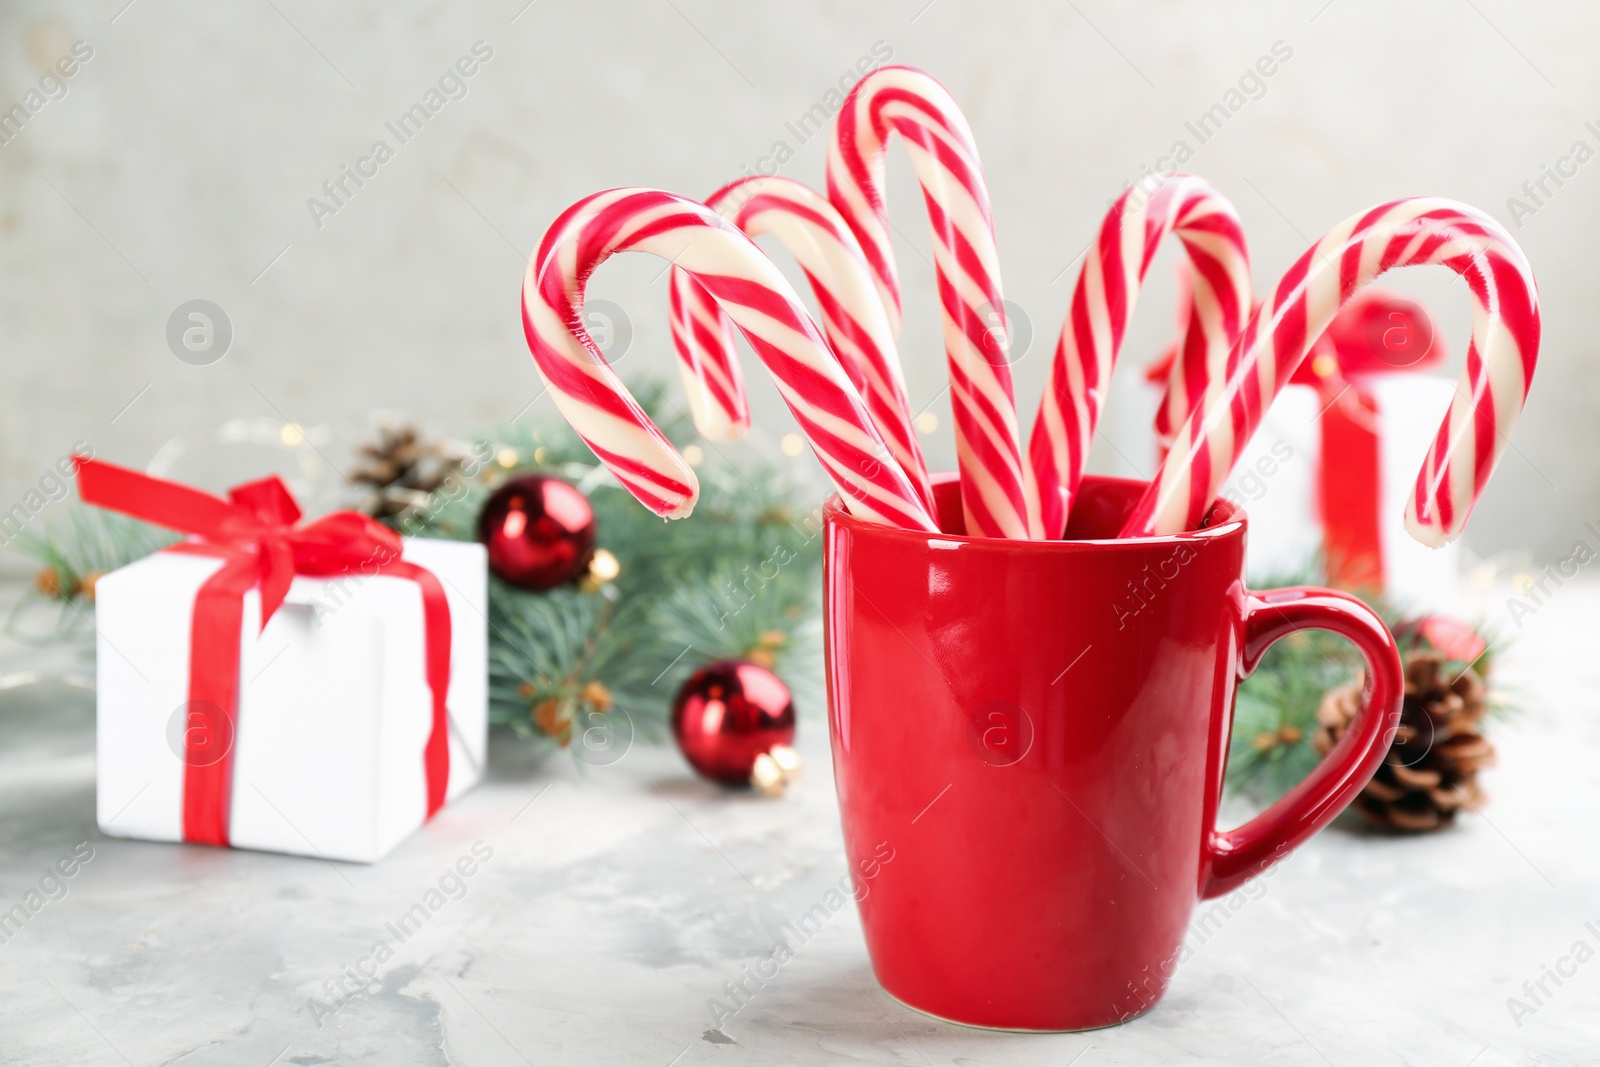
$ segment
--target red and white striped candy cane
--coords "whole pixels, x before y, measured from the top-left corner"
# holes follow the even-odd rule
[[[691,419],[700,435],[713,442],[729,442],[741,439],[748,432],[751,422],[742,371],[737,357],[731,321],[717,310],[715,300],[701,290],[698,297],[690,294],[699,287],[683,272],[673,269],[669,283],[671,304],[670,329],[681,377],[689,403]]]
[[[1219,352],[1203,334],[1197,335],[1191,320],[1192,270],[1186,262],[1179,262],[1179,280],[1180,290],[1176,309],[1179,338],[1147,371],[1146,381],[1164,389],[1153,422],[1153,430],[1158,449],[1158,462],[1165,457],[1174,437],[1196,405],[1203,402],[1208,390],[1220,390],[1226,385],[1227,361],[1233,341]],[[1251,314],[1260,306],[1260,300],[1253,300]],[[1231,332],[1235,341],[1242,324]]]
[[[1347,219],[1301,256],[1247,324],[1231,355],[1225,385],[1191,413],[1151,485],[1121,532],[1124,537],[1165,534],[1197,527],[1276,395],[1346,301],[1359,289],[1392,268],[1428,264],[1445,265],[1466,280],[1474,300],[1473,324],[1465,365],[1455,396],[1421,469],[1405,515],[1407,528],[1418,541],[1436,548],[1458,536],[1505,447],[1523,406],[1537,361],[1541,325],[1535,283],[1524,253],[1498,223],[1476,208],[1440,198],[1410,198],[1387,203]]]
[[[1193,270],[1185,261],[1177,263],[1177,297],[1174,310],[1179,339],[1147,371],[1147,382],[1158,383],[1165,379],[1162,397],[1154,418],[1154,431],[1162,456],[1193,405],[1189,401],[1190,384],[1182,371],[1191,347],[1198,340],[1192,335],[1193,285]],[[1165,372],[1158,375],[1162,362],[1167,364]]]
[[[656,514],[673,519],[691,513],[699,487],[691,468],[644,413],[605,360],[580,320],[587,278],[609,256],[626,251],[650,252],[681,266],[718,300],[771,372],[811,446],[853,513],[876,522],[927,532],[938,530],[919,496],[889,454],[859,396],[832,355],[813,320],[783,276],[752,241],[721,216],[692,200],[655,189],[618,189],[589,196],[564,212],[545,234],[525,273],[522,303],[524,330],[534,361],[560,411],[623,485]]]
[[[1250,310],[1250,272],[1243,227],[1231,203],[1204,180],[1180,173],[1131,186],[1113,205],[1085,259],[1058,344],[1030,442],[1030,481],[1039,502],[1042,525],[1048,536],[1061,536],[1082,475],[1112,375],[1145,276],[1163,238],[1172,233],[1182,242],[1194,270],[1186,340],[1173,371],[1186,389],[1197,390],[1207,374],[1223,375],[1228,354]]]
[[[934,254],[951,385],[951,398],[967,534],[975,536],[1018,538],[1037,536],[1025,483],[1008,356],[1009,343],[990,203],[971,132],[950,95],[928,74],[906,67],[882,67],[867,75],[850,93],[837,117],[827,165],[828,195],[859,240],[897,335],[900,321],[899,293],[884,194],[886,141],[893,132],[902,135],[923,192],[935,236]]]
[[[807,186],[792,179],[760,176],[736,180],[714,193],[705,202],[752,237],[770,234],[799,262],[821,306],[823,331],[846,373],[861,394],[894,459],[908,477],[931,512],[934,504],[926,467],[914,430],[893,333],[858,241],[830,202]],[[714,392],[737,376],[737,359],[729,322],[709,293],[683,271],[674,268],[671,281],[673,337],[686,376],[704,372]]]

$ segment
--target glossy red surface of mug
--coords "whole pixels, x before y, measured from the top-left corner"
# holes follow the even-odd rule
[[[1020,1030],[1072,1030],[1110,1025],[1147,1011],[1165,991],[1197,900],[1223,894],[1270,866],[1340,812],[1374,772],[1394,733],[1403,692],[1399,654],[1382,621],[1357,599],[1323,588],[1252,592],[1244,586],[1246,516],[1225,501],[1215,505],[1205,529],[1167,537],[1114,540],[1144,483],[1087,477],[1064,541],[1031,542],[965,538],[955,481],[947,476],[936,485],[943,536],[893,529],[856,520],[834,498],[825,511],[826,635],[831,739],[848,859],[854,870],[886,842],[896,859],[880,868],[859,906],[871,960],[883,989],[919,1011],[966,1024]],[[1288,796],[1237,830],[1216,828],[1235,690],[1271,642],[1306,627],[1349,637],[1367,659],[1363,709],[1338,747]]]

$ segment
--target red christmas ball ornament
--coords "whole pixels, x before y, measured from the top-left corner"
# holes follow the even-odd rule
[[[790,746],[794,736],[796,721],[792,696],[787,686],[769,669],[747,661],[733,660],[708,663],[689,678],[677,693],[672,706],[672,728],[683,755],[698,773],[711,780],[728,785],[750,784],[770,796],[782,792],[785,785],[799,775],[799,759]]]
[[[543,592],[566,583],[583,574],[594,553],[597,526],[590,502],[577,488],[558,478],[546,475],[527,475],[508,480],[491,495],[479,516],[479,540],[487,546],[489,569],[504,582],[525,589]]]

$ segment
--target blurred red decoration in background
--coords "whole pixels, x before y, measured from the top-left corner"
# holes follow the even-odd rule
[[[796,719],[791,692],[781,679],[766,668],[740,659],[709,663],[690,677],[677,694],[672,707],[672,731],[686,759],[702,776],[725,785],[749,783],[759,758],[780,746],[787,748],[794,738]]]
[[[584,572],[593,554],[596,540],[595,516],[588,500],[576,487],[556,477],[536,474],[513,478],[496,490],[486,503],[479,519],[479,539],[487,546],[490,571],[505,582],[524,589],[545,591],[569,582]]]

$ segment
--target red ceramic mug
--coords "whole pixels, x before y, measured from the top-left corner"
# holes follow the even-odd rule
[[[1403,692],[1398,650],[1381,620],[1359,600],[1331,590],[1304,588],[1257,592],[1244,587],[1246,517],[1226,501],[1215,505],[1204,529],[1172,536],[1115,540],[1144,483],[1087,477],[1064,541],[1030,542],[963,537],[957,486],[948,475],[936,484],[942,536],[863,523],[832,499],[825,512],[826,636],[831,739],[846,847],[853,870],[886,842],[895,851],[859,904],[867,946],[882,988],[913,1008],[959,1023],[1016,1030],[1074,1030],[1117,1023],[1150,1008],[1164,991],[1197,900],[1223,894],[1266,868],[1333,818],[1371,777],[1394,735]],[[1237,830],[1215,826],[1236,687],[1272,642],[1307,627],[1350,638],[1367,660],[1363,708],[1335,750],[1289,795]]]

